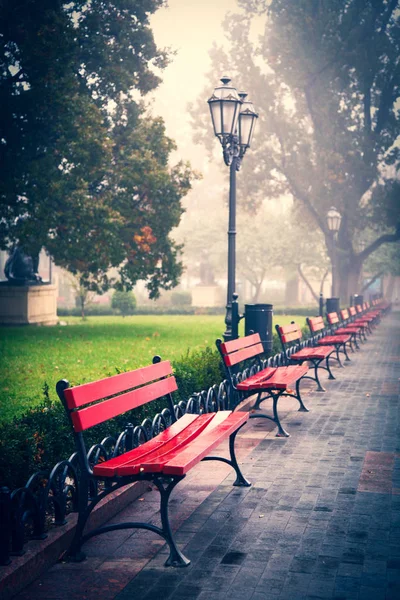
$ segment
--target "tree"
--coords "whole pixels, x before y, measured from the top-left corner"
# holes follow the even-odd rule
[[[274,272],[278,273],[278,277],[286,276],[287,280],[298,274],[303,280],[318,304],[320,290],[315,291],[310,282],[310,278],[321,280],[321,288],[327,274],[327,259],[323,244],[322,237],[318,231],[309,232],[299,223],[296,217],[296,213],[287,209],[283,210],[270,202],[264,202],[257,212],[250,214],[241,214],[238,218],[237,255],[238,271],[243,278],[250,282],[253,288],[253,303],[259,302],[259,296],[264,285]]]
[[[123,317],[133,314],[135,310],[136,306],[136,299],[134,295],[131,291],[122,291],[116,290],[113,294],[111,304],[112,308],[120,312]]]
[[[44,246],[57,264],[80,276],[84,284],[102,292],[112,283],[107,274],[111,266],[118,269],[121,287],[131,287],[139,279],[146,279],[150,297],[157,297],[160,287],[168,289],[176,284],[182,269],[179,259],[180,248],[170,240],[169,233],[179,222],[182,212],[181,199],[189,190],[193,174],[189,166],[181,163],[172,168],[168,166],[169,155],[176,145],[166,136],[162,120],[148,116],[139,98],[157,86],[160,80],[151,67],[163,68],[169,62],[166,52],[156,48],[148,20],[148,16],[164,4],[163,0],[77,0],[61,3],[45,0],[34,3],[29,0],[5,0],[1,3],[0,26],[1,51],[0,58],[0,161],[2,168],[0,187],[0,247],[6,249],[16,240],[26,240],[34,233],[35,242],[30,249],[32,253]]]
[[[343,299],[359,290],[359,280],[363,262],[385,243],[397,242],[400,238],[400,185],[397,175],[400,157],[398,141],[400,118],[397,102],[400,84],[400,17],[397,1],[355,0],[303,0],[273,0],[272,4],[264,0],[238,0],[245,13],[227,16],[224,24],[230,48],[226,53],[220,48],[212,48],[212,82],[216,72],[228,72],[234,81],[249,92],[260,114],[258,133],[243,165],[250,176],[239,179],[240,198],[246,198],[252,209],[266,196],[291,195],[311,228],[319,228],[323,234],[328,254],[332,260],[334,250],[325,217],[330,206],[335,205],[343,215],[337,242],[340,295]],[[262,14],[266,18],[265,32],[257,44],[250,37],[252,20]],[[367,226],[375,232],[374,240],[361,251],[356,251],[356,239]],[[203,124],[198,122],[197,139],[210,139],[208,122],[206,135],[203,128],[210,117],[205,114]]]
[[[86,319],[85,311],[89,305],[91,305],[96,295],[97,294],[89,289],[88,285],[85,285],[83,275],[80,273],[73,274],[68,272],[68,278],[75,293],[75,299],[81,310],[81,316],[82,320]]]

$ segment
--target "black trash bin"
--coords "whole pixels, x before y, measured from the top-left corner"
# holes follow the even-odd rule
[[[248,335],[253,332],[255,333],[259,333],[264,349],[265,353],[271,353],[273,345],[273,331],[272,327],[273,305],[269,304],[245,304],[245,335]]]
[[[353,302],[352,306],[361,305],[363,304],[363,295],[354,294],[353,298]]]
[[[332,298],[327,298],[326,301],[326,314],[333,313],[331,312],[336,312],[338,315],[340,311],[340,298],[334,297]]]

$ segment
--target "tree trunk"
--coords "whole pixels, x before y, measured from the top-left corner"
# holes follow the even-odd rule
[[[346,260],[342,261],[339,258],[337,265],[337,276],[338,280],[337,284],[339,292],[340,301],[343,306],[346,306],[350,303],[350,296],[360,293],[360,277],[362,264],[357,260],[350,261]]]

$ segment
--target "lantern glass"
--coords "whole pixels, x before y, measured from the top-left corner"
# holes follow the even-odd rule
[[[210,108],[211,116],[215,135],[220,138],[234,134],[237,128],[237,124],[241,102],[236,89],[229,85],[230,79],[224,77],[222,80],[223,85],[215,88],[212,96],[208,101]]]
[[[335,207],[331,207],[328,212],[327,215],[327,225],[330,232],[336,233],[339,231],[342,217],[340,213]]]
[[[251,101],[245,100],[242,104],[239,116],[239,143],[243,149],[247,149],[251,144],[252,137],[254,132],[255,126],[258,116]],[[245,97],[245,94],[241,94],[242,97]]]

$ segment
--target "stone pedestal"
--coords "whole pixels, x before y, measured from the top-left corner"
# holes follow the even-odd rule
[[[57,286],[52,284],[48,284],[33,286],[15,286],[4,284],[0,286],[0,325],[25,325],[29,324],[46,325],[53,325],[57,323]]]
[[[214,285],[207,286],[205,285],[199,285],[192,288],[192,305],[196,307],[208,307],[223,306],[223,292],[220,286]]]

